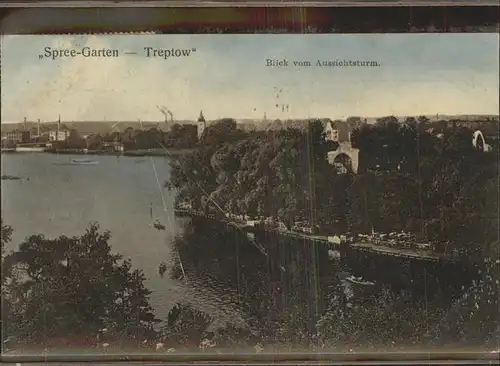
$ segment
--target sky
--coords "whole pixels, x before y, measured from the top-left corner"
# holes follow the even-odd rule
[[[195,120],[202,109],[207,121],[225,117],[260,119],[266,114],[267,118],[344,118],[350,116],[373,117],[391,115],[402,116],[428,114],[498,114],[499,106],[499,38],[498,34],[468,34],[270,35],[83,35],[7,35],[1,37],[1,123],[28,120],[54,121],[61,115],[61,121],[160,121],[164,118],[156,105],[163,106],[172,111],[175,120]],[[54,60],[40,57],[46,46],[53,49],[112,48],[120,51],[118,58],[61,58]],[[165,59],[145,56],[144,47],[196,49],[189,57]],[[379,63],[379,67],[315,67],[317,60],[371,60]],[[288,59],[289,67],[266,67],[266,59]],[[313,67],[294,67],[293,61],[310,60]],[[124,52],[138,52],[125,56]]]

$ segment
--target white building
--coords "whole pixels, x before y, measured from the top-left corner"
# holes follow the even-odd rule
[[[124,152],[124,146],[122,142],[118,141],[114,141],[112,142],[105,142],[103,143],[103,147],[107,148],[111,148],[114,152]]]
[[[355,125],[346,121],[337,120],[333,121],[332,120],[328,120],[325,125],[323,131],[325,135],[325,140],[329,141],[340,142],[351,142],[351,135],[354,129],[355,129]]]
[[[325,135],[325,140],[329,141],[333,141],[338,142],[339,140],[339,130],[333,126],[333,123],[329,122],[328,122],[325,127],[324,131]]]
[[[350,170],[357,174],[359,159],[359,149],[353,148],[351,142],[351,136],[352,126],[343,121],[328,121],[324,127],[325,140],[329,141],[338,142],[338,147],[334,150],[328,152],[328,160],[330,164],[335,166],[339,173],[346,173]]]
[[[53,142],[54,141],[64,141],[68,139],[70,134],[71,133],[67,130],[63,130],[61,131],[57,130],[55,131],[50,131],[49,134],[49,141]]]

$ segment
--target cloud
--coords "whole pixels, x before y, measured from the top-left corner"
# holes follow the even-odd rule
[[[312,40],[295,45],[291,39],[284,40],[282,49],[271,48],[279,43],[276,38],[253,36],[180,36],[126,37],[94,36],[20,37],[5,39],[2,63],[2,107],[2,121],[29,119],[55,120],[60,113],[63,120],[163,120],[163,115],[157,110],[156,105],[164,105],[173,111],[175,119],[195,119],[201,108],[209,119],[227,116],[261,118],[266,111],[268,118],[306,117],[310,116],[339,117],[353,115],[405,115],[425,113],[457,114],[462,113],[498,113],[498,68],[474,70],[474,63],[458,70],[434,67],[425,72],[423,66],[417,69],[413,59],[405,64],[401,58],[397,67],[374,69],[307,69],[299,70],[265,68],[265,59],[269,55],[287,55],[291,57],[305,57]],[[79,57],[56,60],[37,60],[37,54],[47,45],[56,48],[80,47],[133,49],[140,52],[145,45],[169,48],[198,48],[192,57],[166,60],[132,56],[92,59]],[[373,56],[383,63],[392,60],[386,46],[384,53],[386,61],[378,54]],[[275,106],[281,103],[291,105],[288,114]],[[274,86],[282,87],[284,91],[279,99],[275,96]],[[342,55],[339,50],[335,50],[336,55]]]

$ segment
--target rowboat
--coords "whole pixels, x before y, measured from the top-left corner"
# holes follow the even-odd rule
[[[1,178],[1,180],[20,180],[23,178],[16,176],[6,175],[2,175]]]
[[[345,280],[351,283],[351,284],[363,286],[374,286],[375,284],[374,282],[366,281],[364,281],[361,277],[349,276],[350,277],[346,277]]]
[[[87,159],[72,159],[71,162],[71,164],[78,165],[95,165],[99,163],[98,161]]]
[[[158,230],[165,231],[166,227],[166,226],[162,224],[157,220],[153,223],[153,227]]]

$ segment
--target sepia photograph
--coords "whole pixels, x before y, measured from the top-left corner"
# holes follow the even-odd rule
[[[257,355],[293,353],[476,352],[498,355],[500,340],[499,287],[500,273],[499,232],[499,33],[427,34],[145,34],[3,35],[1,39],[1,134],[2,355],[206,354]]]

